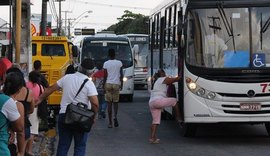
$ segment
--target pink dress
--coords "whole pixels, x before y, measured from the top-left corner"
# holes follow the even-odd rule
[[[161,117],[161,113],[164,108],[167,107],[171,107],[176,105],[177,101],[177,99],[172,97],[167,97],[167,85],[163,83],[166,77],[162,77],[158,78],[154,85],[153,89],[151,92],[151,96],[149,102],[149,107],[152,115],[153,121],[152,119],[152,124],[160,124]]]
[[[32,126],[30,127],[31,133],[31,134],[38,135],[39,133],[38,128],[39,130],[39,120],[37,114],[37,107],[35,107],[33,113],[29,115],[29,119],[31,123]],[[27,88],[28,88],[32,91],[33,97],[34,101],[35,100],[39,97],[40,93],[40,88],[38,84],[34,83],[33,83],[29,81],[29,82],[26,83]],[[45,90],[43,88],[40,84],[42,92]]]

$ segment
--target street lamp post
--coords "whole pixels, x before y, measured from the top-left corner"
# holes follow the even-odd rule
[[[68,19],[68,38],[70,38],[70,34],[71,36],[70,31],[71,27],[73,27],[83,18],[87,18],[88,16],[89,15],[82,16],[86,13],[88,13],[89,14],[93,12],[92,10],[87,10],[89,11],[86,11],[82,13],[77,17],[72,19]],[[73,22],[69,21],[71,20],[75,20]]]
[[[69,39],[71,35],[70,31],[71,27],[74,27],[81,19],[86,18],[89,16],[87,15],[81,17],[80,18],[74,19],[68,19],[68,37]],[[70,22],[70,20],[75,20],[72,22]]]

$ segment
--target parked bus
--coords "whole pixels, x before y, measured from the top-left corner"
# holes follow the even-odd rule
[[[152,11],[150,18],[151,56],[151,76],[160,68],[164,69],[168,75],[174,76],[178,75],[182,78],[176,85],[178,98],[184,123],[183,122],[182,131],[184,136],[192,136],[196,134],[196,129],[200,123],[235,123],[264,124],[269,136],[270,132],[270,50],[269,42],[270,36],[270,0],[257,1],[245,0],[221,0],[217,1],[209,0],[190,0],[186,1],[172,0],[166,0]],[[171,109],[166,109],[167,112],[171,113]]]
[[[135,65],[134,76],[134,85],[137,86],[143,86],[141,87],[147,86],[147,82],[148,66],[149,45],[149,35],[145,34],[123,34],[123,36],[127,36],[129,39],[133,49]]]
[[[80,47],[81,51],[80,56],[80,60],[82,60],[86,58],[90,58],[94,60],[95,62],[99,62],[104,63],[107,59],[108,61],[108,50],[112,48],[113,49],[115,50],[116,54],[116,59],[121,61],[123,64],[123,72],[124,76],[123,81],[123,86],[121,91],[120,92],[120,96],[126,98],[129,102],[133,101],[134,87],[134,61],[132,53],[131,45],[128,38],[122,36],[118,36],[114,34],[101,33],[92,36],[86,37],[82,40]]]

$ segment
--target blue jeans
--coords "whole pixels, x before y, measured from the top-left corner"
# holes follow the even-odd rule
[[[98,98],[100,106],[99,104],[99,115],[101,112],[105,112],[107,107],[107,103],[106,103],[104,94],[98,94]]]
[[[85,133],[72,130],[67,127],[63,124],[64,118],[64,114],[59,114],[58,123],[58,127],[59,141],[57,151],[57,156],[66,156],[68,155],[68,151],[70,147],[73,138],[74,136],[74,156],[85,156],[86,144],[88,136],[89,133]]]

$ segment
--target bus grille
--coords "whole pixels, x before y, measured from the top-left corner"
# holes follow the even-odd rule
[[[266,110],[256,111],[236,111],[228,110],[224,110],[224,113],[233,114],[266,114],[270,113],[270,110]]]
[[[248,95],[246,94],[239,94],[225,93],[217,93],[223,97],[246,97],[247,99]],[[255,94],[254,98],[255,97],[265,97],[270,96],[270,93],[265,93],[263,94]]]

